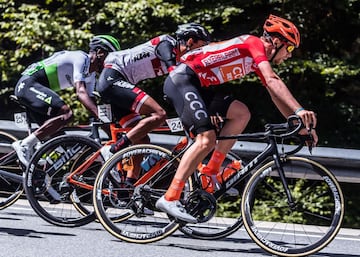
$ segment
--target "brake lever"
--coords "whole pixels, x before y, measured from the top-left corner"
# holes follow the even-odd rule
[[[309,153],[312,155],[313,143],[313,137],[311,133],[311,132],[313,128],[313,124],[311,122],[310,127],[308,130],[308,135],[310,139],[310,144],[308,146]]]
[[[312,155],[312,151],[313,147],[312,142],[310,145],[309,143],[308,149],[310,154]],[[310,136],[311,138],[313,137],[311,136]]]
[[[221,133],[220,132],[224,125],[225,121],[225,119],[220,115],[218,114],[220,113],[216,113],[216,114],[210,117],[211,121],[211,122],[214,126],[216,130],[217,133]]]

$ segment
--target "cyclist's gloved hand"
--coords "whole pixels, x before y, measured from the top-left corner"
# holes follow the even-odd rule
[[[210,116],[211,122],[214,126],[217,133],[219,133],[221,130],[224,124],[224,120],[223,117],[221,117],[217,112],[216,115]]]
[[[310,135],[312,139],[313,140],[306,141],[306,143],[309,148],[312,147],[316,146],[318,141],[318,137],[316,132],[315,130],[317,123],[317,119],[316,114],[312,111],[306,110],[302,108],[300,108],[304,110],[299,110],[299,111],[295,113],[300,117],[306,129],[302,129],[299,133],[299,134],[304,135]]]
[[[314,148],[317,144],[318,140],[318,136],[315,129],[310,129],[310,131],[304,128],[305,129],[301,129],[299,133],[301,135],[305,135],[309,136],[309,140],[306,140],[305,142],[308,147],[309,147],[309,149],[310,153],[313,146]]]
[[[301,118],[304,125],[307,130],[310,131],[312,128],[315,129],[317,124],[317,119],[316,114],[312,111],[306,110],[304,109],[297,112],[296,111],[296,115],[297,115]]]

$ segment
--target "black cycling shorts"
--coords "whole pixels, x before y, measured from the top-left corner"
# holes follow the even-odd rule
[[[227,112],[230,105],[233,101],[233,97],[222,93],[211,88],[201,87],[200,82],[194,71],[184,64],[180,64],[166,79],[164,85],[164,93],[174,107],[178,115],[181,119],[184,127],[196,135],[205,131],[214,129],[214,127],[211,123],[210,116],[217,115],[224,117],[226,117]]]
[[[99,82],[96,89],[101,96],[103,102],[111,105],[113,114],[117,118],[115,119],[120,119],[130,114],[139,113],[141,107],[145,101],[149,96],[143,91],[139,88],[132,84],[126,81],[123,75],[119,72],[113,69],[108,68],[104,68],[99,78]]]
[[[25,75],[20,78],[15,88],[15,93],[20,103],[28,108],[28,113],[32,122],[38,123],[40,126],[44,122],[50,118],[58,116],[60,110],[63,106],[67,104],[63,101],[57,93],[50,89],[47,85],[35,79],[37,77]]]

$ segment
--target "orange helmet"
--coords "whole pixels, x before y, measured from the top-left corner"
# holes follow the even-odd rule
[[[295,25],[291,22],[285,19],[278,17],[274,15],[270,14],[268,19],[265,22],[263,27],[266,32],[271,35],[280,35],[282,38],[291,43],[294,44],[295,47],[299,47],[300,43],[300,35],[298,30]]]

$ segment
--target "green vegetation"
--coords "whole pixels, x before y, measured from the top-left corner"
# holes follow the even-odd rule
[[[300,0],[294,1],[241,1],[225,0],[220,2],[212,0],[181,1],[165,0],[97,1],[92,0],[86,1],[44,0],[35,4],[31,1],[0,0],[0,66],[1,80],[0,91],[2,119],[12,119],[12,111],[18,107],[8,101],[8,97],[12,92],[21,72],[31,63],[46,57],[56,51],[64,49],[82,49],[87,52],[89,39],[95,34],[106,33],[114,35],[120,40],[122,48],[128,48],[163,33],[174,33],[178,24],[190,21],[196,21],[206,26],[211,31],[215,41],[227,39],[240,34],[247,33],[258,35],[262,34],[262,24],[270,12],[290,19],[298,26],[301,34],[301,47],[294,52],[294,57],[276,69],[293,93],[305,107],[316,111],[319,119],[318,130],[321,146],[356,148],[360,147],[359,91],[360,72],[359,1],[350,0],[340,1],[321,0],[316,2]],[[248,76],[242,80],[233,82],[224,87],[248,105],[254,117],[248,127],[249,131],[262,129],[264,123],[270,121],[275,122],[283,118],[272,104],[266,91],[255,76]],[[167,109],[169,116],[174,115],[173,109],[162,100],[162,86],[163,78],[150,81],[145,81],[139,85],[152,95]],[[77,103],[75,107],[75,123],[87,122],[88,112]],[[65,92],[64,98],[73,104],[74,96]]]

